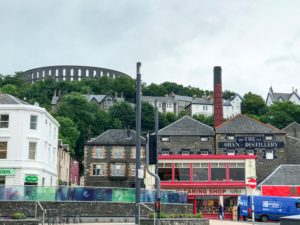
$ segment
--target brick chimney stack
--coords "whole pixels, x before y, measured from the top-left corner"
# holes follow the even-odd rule
[[[223,107],[222,90],[222,77],[221,72],[222,74],[222,69],[220,66],[216,66],[215,68],[214,66],[214,127],[216,127],[223,123]]]

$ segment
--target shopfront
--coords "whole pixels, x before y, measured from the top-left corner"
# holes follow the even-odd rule
[[[161,187],[165,189],[175,189],[179,191],[184,191],[188,192],[188,202],[194,205],[194,213],[202,213],[205,218],[218,218],[218,208],[220,203],[224,208],[225,218],[232,218],[232,208],[237,205],[238,196],[246,194],[246,179],[250,174],[255,175],[255,168],[247,166],[250,164],[255,165],[255,160],[256,156],[252,156],[246,155],[242,156],[214,155],[187,155],[169,155],[167,156],[163,155],[159,157],[159,175],[161,179]]]
[[[16,172],[16,169],[6,168],[0,168],[0,185],[5,185],[6,183],[6,177],[9,176],[15,176]]]

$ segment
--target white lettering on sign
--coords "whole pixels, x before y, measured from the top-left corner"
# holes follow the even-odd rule
[[[282,207],[282,204],[280,202],[268,201],[263,201],[262,203],[263,207],[268,208],[272,208],[277,209]]]
[[[176,190],[179,191],[183,191],[188,192],[189,195],[241,195],[245,194],[245,190],[243,189],[216,189],[213,188],[209,189],[186,189]]]

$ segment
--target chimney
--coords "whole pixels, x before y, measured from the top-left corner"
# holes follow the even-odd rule
[[[223,109],[222,92],[222,79],[221,74],[222,70],[221,67],[217,66],[215,67],[214,68],[214,127],[216,127],[220,125],[223,121]]]

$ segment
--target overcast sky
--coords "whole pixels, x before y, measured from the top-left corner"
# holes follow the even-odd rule
[[[78,65],[97,66],[117,70],[128,74],[135,78],[136,61],[142,61],[142,80],[148,84],[169,81],[204,89],[213,89],[213,66],[218,65],[223,67],[223,90],[227,89],[243,94],[250,91],[266,97],[268,89],[272,85],[275,92],[291,92],[292,87],[300,88],[300,1],[296,0],[232,0],[220,1],[184,0],[60,0],[0,0],[0,74],[11,74],[17,71],[24,71],[32,68],[51,65]]]

